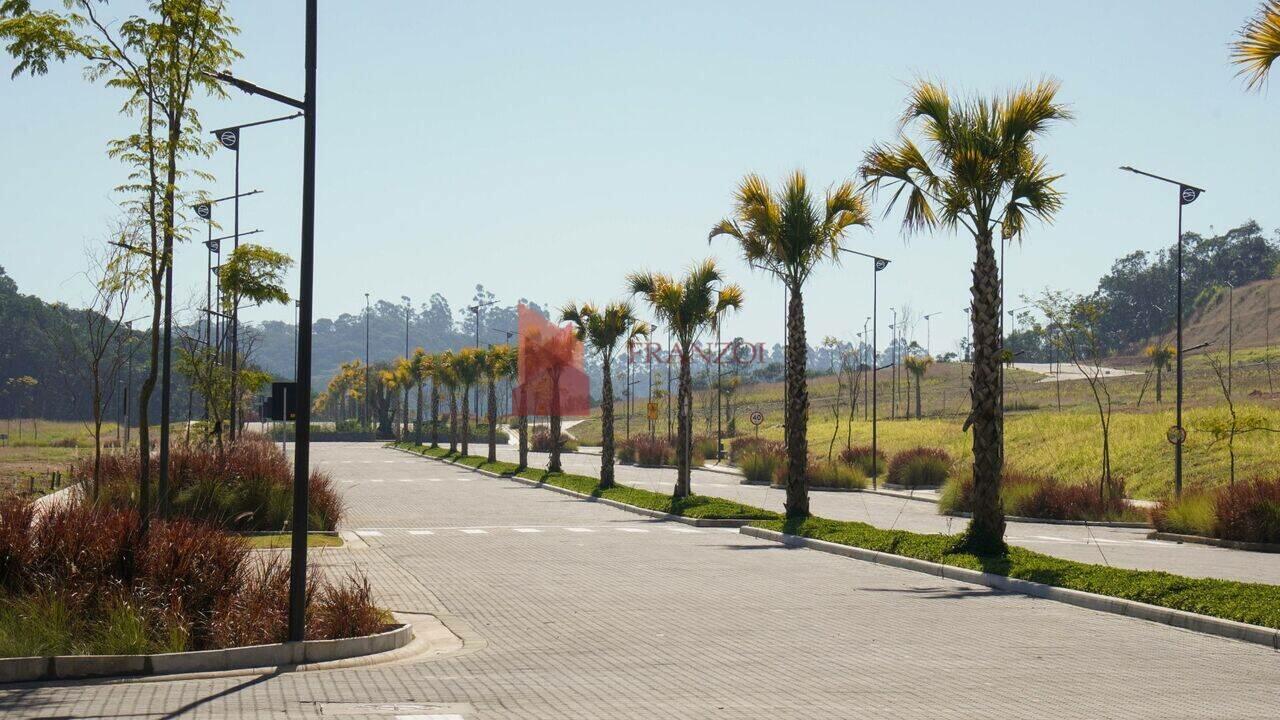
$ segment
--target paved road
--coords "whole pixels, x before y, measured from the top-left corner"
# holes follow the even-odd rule
[[[351,507],[348,527],[362,534],[369,547],[317,552],[332,569],[359,567],[371,576],[383,600],[397,610],[443,613],[468,643],[460,655],[393,665],[250,677],[0,689],[2,717],[431,718],[432,711],[384,705],[381,713],[359,703],[441,703],[466,720],[605,718],[1250,718],[1273,717],[1280,704],[1280,653],[1255,646],[805,550],[794,550],[729,532],[647,520],[629,513],[364,444],[319,444],[313,455],[340,480]]]
[[[1138,569],[1162,570],[1195,577],[1213,577],[1280,585],[1280,554],[1249,552],[1200,545],[1172,543],[1145,539],[1150,530],[1090,527],[1041,523],[1009,523],[1007,541],[1044,553],[1073,560]],[[920,532],[957,532],[967,525],[966,519],[939,516],[935,504],[876,494],[814,491],[811,496],[811,510],[818,516],[835,519],[863,521],[879,527],[903,529]],[[763,486],[741,485],[733,475],[695,469],[692,480],[695,493],[722,497],[781,512],[785,498],[783,490]],[[674,484],[675,470],[617,466],[615,478],[620,483],[669,493]],[[562,463],[566,471],[599,477],[600,456],[585,454],[563,454]],[[515,461],[518,454],[515,447],[499,446],[499,459]],[[531,453],[531,465],[542,467],[546,465],[546,454]]]

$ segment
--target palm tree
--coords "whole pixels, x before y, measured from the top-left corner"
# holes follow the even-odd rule
[[[999,493],[1003,456],[1003,409],[1000,403],[1002,341],[1000,335],[1001,286],[993,239],[998,231],[1003,242],[1021,238],[1031,218],[1048,222],[1062,205],[1062,195],[1044,157],[1036,152],[1035,142],[1056,122],[1071,118],[1069,111],[1056,100],[1060,84],[1046,79],[1012,91],[1002,98],[954,101],[943,86],[918,80],[909,96],[898,138],[891,143],[878,143],[866,152],[859,172],[870,188],[893,190],[888,209],[904,198],[903,228],[909,233],[941,227],[948,230],[963,229],[972,236],[976,247],[970,310],[973,336],[971,411],[963,427],[973,429],[973,518],[961,545],[979,553],[1005,553],[1004,534],[1005,523]],[[903,132],[910,126],[917,126],[928,144],[924,151]]]
[[[915,380],[915,413],[917,421],[922,418],[922,408],[921,387],[924,375],[929,367],[934,361],[932,357],[927,354],[923,355],[909,355],[904,360],[904,367]]]
[[[484,352],[482,372],[487,382],[488,395],[487,399],[488,441],[488,462],[496,462],[497,402],[496,381],[512,374],[516,365],[516,351],[509,345],[495,345]]]
[[[1162,402],[1162,373],[1168,369],[1176,355],[1176,349],[1166,343],[1156,343],[1145,348],[1144,353],[1151,360],[1156,376],[1156,383],[1155,387],[1157,404]]]
[[[647,337],[651,331],[649,325],[636,317],[633,306],[629,303],[610,303],[601,309],[587,302],[578,307],[571,302],[562,309],[561,320],[571,322],[576,328],[577,339],[588,343],[601,358],[602,366],[602,393],[601,400],[602,440],[600,488],[608,488],[614,485],[614,457],[615,453],[613,391],[611,361],[620,341],[629,346],[638,337]]]
[[[416,384],[416,377],[411,357],[398,357],[392,363],[391,371],[395,377],[396,385],[401,391],[401,416],[399,441],[403,442],[407,434],[408,416],[408,394],[409,388]]]
[[[807,469],[808,452],[807,425],[809,404],[806,375],[807,349],[802,285],[823,260],[838,261],[841,240],[849,228],[856,225],[869,226],[869,215],[863,198],[849,181],[827,190],[824,204],[818,204],[809,190],[805,174],[796,170],[776,194],[761,177],[753,174],[745,177],[737,188],[733,218],[723,220],[711,229],[709,240],[724,234],[737,240],[745,260],[753,267],[761,268],[779,278],[788,290],[785,391],[787,412],[785,436],[787,456],[786,509],[788,517],[807,517],[809,513]]]
[[[484,363],[484,351],[477,348],[463,348],[455,357],[455,370],[461,389],[461,451],[463,456],[469,455],[469,441],[471,426],[470,392],[472,388],[480,379]]]
[[[456,371],[457,357],[452,351],[445,351],[437,356],[438,363],[435,382],[444,386],[448,395],[449,405],[449,455],[457,454],[457,420],[458,414],[457,393],[459,381]],[[433,406],[433,416],[436,410]]]
[[[725,284],[722,275],[712,259],[708,259],[691,267],[684,277],[678,279],[661,273],[639,272],[627,275],[627,283],[630,293],[643,295],[658,319],[670,328],[679,345],[680,357],[680,371],[678,385],[677,438],[677,480],[673,494],[676,499],[690,496],[690,467],[692,436],[692,383],[690,369],[691,352],[699,334],[729,310],[740,308],[743,300],[742,288],[735,284]]]
[[[409,378],[416,391],[416,396],[414,434],[414,446],[421,446],[423,417],[423,386],[427,380],[431,378],[433,369],[432,364],[433,357],[425,352],[424,348],[418,347],[409,358],[408,369]]]
[[[1232,62],[1240,66],[1240,74],[1247,76],[1247,84],[1250,89],[1260,89],[1267,79],[1272,65],[1280,56],[1280,0],[1265,0],[1260,6],[1256,14],[1238,32],[1236,41],[1232,45]]]

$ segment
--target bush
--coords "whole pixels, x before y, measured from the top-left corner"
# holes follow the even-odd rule
[[[623,443],[631,457],[631,461],[642,466],[659,466],[674,463],[674,451],[670,444],[664,439],[647,435],[637,435]]]
[[[740,457],[738,464],[743,473],[746,482],[752,484],[772,484],[780,472],[784,471],[786,462],[781,443],[774,442],[771,446],[760,446]]]
[[[1065,484],[1051,477],[1030,475],[1013,470],[1006,470],[1002,479],[1000,495],[1005,513],[1012,516],[1061,520],[1092,521],[1124,521],[1141,522],[1146,520],[1146,514],[1124,503],[1124,482],[1116,479],[1113,489],[1104,500],[1095,484]],[[938,509],[944,513],[972,512],[972,476],[951,478],[943,487]]]
[[[765,449],[771,451],[776,447],[780,447],[782,443],[757,437],[752,436],[737,438],[730,442],[728,454],[730,463],[737,465],[745,455]]]
[[[174,448],[170,456],[169,505],[175,516],[200,520],[235,530],[281,530],[291,525],[293,471],[291,461],[279,447],[262,436],[248,435],[226,445],[221,452],[213,445],[181,445]],[[105,507],[136,510],[138,501],[136,490],[140,461],[136,455],[109,454],[102,457],[99,504]],[[311,508],[308,527],[313,530],[334,530],[343,515],[343,504],[331,477],[323,470],[313,470],[309,480],[309,497]],[[74,467],[74,477],[87,481],[92,475],[92,458],[87,458]]]
[[[534,429],[529,438],[529,445],[531,450],[537,452],[550,452],[552,448],[551,432],[546,428],[539,427]],[[560,448],[561,452],[576,452],[579,446],[578,442],[566,434],[562,432],[560,436]]]
[[[718,453],[717,442],[714,437],[702,436],[694,436],[692,440],[692,448],[691,457],[695,459],[696,464],[700,465],[703,463],[698,461],[713,460],[717,458]]]
[[[826,488],[851,490],[855,489],[860,490],[865,488],[867,484],[867,479],[860,470],[847,464],[811,458],[808,467],[808,477],[810,487],[821,489]]]
[[[1175,500],[1166,500],[1152,510],[1151,519],[1157,529],[1164,532],[1205,536],[1244,542],[1280,543],[1280,480],[1255,480],[1220,487],[1210,492],[1190,492]]]
[[[886,482],[909,488],[933,488],[942,486],[946,480],[953,462],[950,456],[944,450],[936,448],[918,447],[897,453],[889,465]]]
[[[131,510],[71,501],[49,507],[36,519],[23,499],[11,496],[0,499],[0,557],[4,561],[0,583],[0,656],[63,654],[128,654],[213,649],[238,645],[282,642],[287,636],[288,568],[278,557],[256,561],[244,540],[208,523],[189,519],[153,520],[146,538],[141,536],[136,513]],[[308,639],[327,639],[376,632],[386,625],[389,616],[373,604],[367,581],[350,577],[339,583],[327,583],[318,574],[308,578]]]
[[[869,476],[873,474],[883,475],[888,464],[885,453],[877,448],[875,455],[876,459],[876,467],[874,472],[872,465],[872,451],[869,445],[863,446],[853,446],[847,447],[841,451],[838,457],[840,461],[861,471],[864,476]]]

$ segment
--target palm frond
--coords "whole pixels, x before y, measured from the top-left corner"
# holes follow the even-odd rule
[[[1237,35],[1237,40],[1231,44],[1231,61],[1241,67],[1238,74],[1246,77],[1246,85],[1251,90],[1260,89],[1268,78],[1270,69],[1280,55],[1280,0],[1265,0],[1259,8],[1257,14],[1246,22]]]

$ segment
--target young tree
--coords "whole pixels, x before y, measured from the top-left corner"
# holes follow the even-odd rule
[[[496,462],[497,406],[497,384],[500,379],[507,377],[514,373],[516,365],[516,350],[507,344],[491,346],[482,355],[483,364],[481,369],[487,385],[488,462]]]
[[[700,334],[728,311],[739,309],[743,301],[742,288],[735,284],[727,284],[713,260],[708,259],[691,267],[684,277],[676,278],[660,273],[638,272],[627,275],[627,284],[631,294],[644,296],[658,320],[670,328],[678,343],[680,362],[678,386],[677,435],[677,479],[673,496],[681,499],[691,494],[692,399],[690,364],[692,349]]]
[[[1257,432],[1280,432],[1268,424],[1266,415],[1246,406],[1246,410],[1243,414],[1239,412],[1234,401],[1229,375],[1226,365],[1230,362],[1229,358],[1224,358],[1222,353],[1212,353],[1207,356],[1207,360],[1215,376],[1227,406],[1226,418],[1210,416],[1198,424],[1200,429],[1206,432],[1213,438],[1208,447],[1225,441],[1229,457],[1229,484],[1233,485],[1236,477],[1236,454],[1234,444],[1236,438],[1241,435]]]
[[[419,346],[408,359],[407,370],[411,385],[415,388],[416,394],[414,432],[414,446],[422,446],[423,403],[424,399],[423,385],[431,378],[432,370],[432,356],[426,353],[424,349]]]
[[[1101,457],[1099,487],[1099,495],[1103,500],[1120,494],[1120,485],[1112,476],[1110,448],[1110,427],[1113,404],[1104,370],[1104,362],[1107,352],[1099,327],[1106,310],[1102,302],[1092,297],[1078,296],[1056,291],[1046,290],[1035,304],[1057,330],[1051,340],[1070,360],[1085,378],[1093,395],[1100,422],[1101,438]]]
[[[1267,80],[1272,66],[1280,55],[1280,0],[1264,0],[1253,17],[1237,32],[1237,39],[1232,45],[1232,62],[1240,66],[1239,73],[1247,78],[1248,89],[1260,89]]]
[[[1168,370],[1176,354],[1175,348],[1165,343],[1148,345],[1144,352],[1151,362],[1155,373],[1155,391],[1157,404],[1162,402],[1162,373]]]
[[[445,351],[438,356],[439,364],[436,377],[436,381],[443,385],[447,392],[449,403],[449,455],[457,454],[458,416],[457,393],[459,385],[459,378],[457,373],[458,357],[451,351]]]
[[[788,290],[785,394],[787,411],[786,435],[787,469],[787,517],[800,518],[809,516],[807,465],[808,457],[807,433],[809,402],[806,377],[807,349],[803,295],[803,285],[822,261],[838,262],[840,243],[850,226],[870,226],[869,213],[863,198],[849,181],[828,189],[823,202],[817,202],[810,191],[804,174],[797,170],[775,194],[763,179],[753,174],[743,179],[736,193],[734,215],[711,228],[709,240],[724,234],[737,240],[744,258],[753,267],[759,267],[779,278]]]
[[[261,305],[269,303],[287,304],[291,299],[284,286],[285,273],[294,263],[288,255],[260,245],[245,243],[234,249],[220,267],[218,273],[223,295],[223,312],[232,317],[238,317],[238,310],[246,304]],[[230,393],[232,398],[242,397],[239,387],[240,351],[237,346],[232,353],[230,381]],[[230,416],[237,420],[241,417],[240,406],[236,404]],[[233,425],[230,429],[232,441],[237,437],[238,428]]]
[[[477,348],[462,348],[455,357],[453,370],[461,387],[461,451],[464,456],[469,455],[469,442],[472,424],[471,419],[470,396],[472,389],[480,379],[484,363],[483,351]]]
[[[149,407],[162,357],[168,362],[170,335],[166,331],[162,356],[160,327],[166,301],[171,308],[171,282],[167,283],[176,241],[185,235],[179,200],[184,196],[179,184],[186,178],[185,161],[208,154],[212,144],[202,139],[199,118],[191,102],[199,93],[223,98],[223,89],[208,74],[225,68],[241,56],[230,43],[238,32],[221,0],[149,0],[146,17],[135,15],[117,23],[109,23],[98,14],[104,4],[93,0],[65,0],[66,12],[32,10],[30,0],[0,0],[0,39],[8,40],[7,51],[18,60],[12,76],[47,74],[50,61],[84,60],[87,77],[127,93],[122,111],[143,121],[139,132],[112,144],[109,153],[134,168],[128,183],[119,187],[136,198],[135,207],[149,228],[149,247],[143,251],[148,260],[152,310],[150,364],[139,393],[140,485],[143,530],[148,526],[150,479]],[[167,426],[162,429],[162,439],[167,437]]]
[[[1062,205],[1062,196],[1043,156],[1036,151],[1036,142],[1054,123],[1071,118],[1067,108],[1056,101],[1059,83],[1045,80],[1010,92],[1004,98],[955,101],[944,87],[924,80],[915,84],[903,115],[902,127],[919,126],[928,144],[924,151],[901,130],[896,142],[875,144],[865,155],[859,172],[872,189],[893,189],[889,207],[905,197],[903,227],[908,233],[937,229],[964,229],[975,242],[976,258],[972,271],[971,308],[973,362],[970,413],[962,427],[973,430],[973,517],[961,546],[980,553],[1005,553],[1005,523],[999,493],[1003,456],[1003,414],[1000,404],[1002,339],[1000,335],[1001,291],[993,237],[998,233],[1003,243],[1021,238],[1031,218],[1049,221]]]
[[[610,303],[601,308],[587,302],[580,306],[570,303],[561,310],[561,320],[572,323],[576,329],[577,339],[588,344],[601,359],[603,380],[601,402],[602,440],[600,488],[612,487],[614,483],[615,431],[614,404],[611,362],[619,343],[629,345],[639,337],[647,337],[651,330],[648,324],[638,319],[631,303]]]

